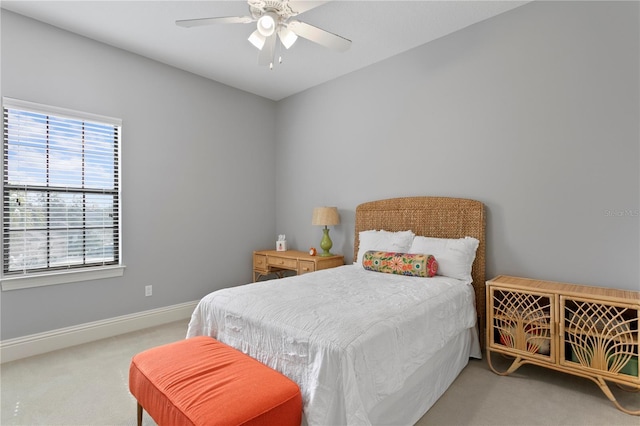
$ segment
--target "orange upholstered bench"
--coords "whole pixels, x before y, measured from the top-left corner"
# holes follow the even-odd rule
[[[143,408],[160,426],[237,425],[265,426],[270,425],[300,425],[302,414],[302,398],[297,384],[285,376],[237,350],[210,337],[196,337],[150,349],[136,355],[132,358],[129,374],[129,389],[138,402],[137,424],[142,425]]]

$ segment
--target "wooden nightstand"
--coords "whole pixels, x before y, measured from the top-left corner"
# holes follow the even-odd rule
[[[281,278],[285,271],[295,271],[298,275],[339,266],[344,265],[344,257],[341,255],[337,255],[325,257],[319,256],[312,256],[304,252],[292,250],[285,251],[265,250],[253,252],[253,281],[256,282],[260,276],[271,274],[275,274]]]

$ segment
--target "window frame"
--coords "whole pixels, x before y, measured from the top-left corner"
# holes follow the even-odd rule
[[[3,266],[0,270],[0,284],[2,291],[68,283],[123,276],[124,271],[122,237],[122,153],[121,149],[122,135],[122,123],[121,119],[58,107],[40,104],[11,98],[2,97],[3,113],[3,154],[7,126],[4,109],[15,109],[67,119],[105,124],[117,128],[117,135],[114,148],[117,152],[117,161],[113,164],[116,168],[117,188],[115,192],[117,199],[117,263],[99,265],[86,265],[78,267],[70,267],[61,269],[53,268],[41,271],[35,271],[23,273],[5,273],[4,259],[5,255],[5,217],[4,176],[9,163],[3,158],[2,201],[2,224],[3,228],[2,247]],[[87,249],[83,249],[84,256]],[[50,225],[48,221],[47,230]]]

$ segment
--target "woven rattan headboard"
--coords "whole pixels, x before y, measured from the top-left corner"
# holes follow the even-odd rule
[[[465,236],[476,237],[480,242],[473,265],[472,274],[476,297],[476,307],[479,319],[480,343],[484,347],[485,289],[485,227],[484,206],[481,202],[468,199],[441,197],[405,197],[374,201],[361,204],[356,208],[354,250],[354,258],[356,260],[359,246],[359,232],[373,229],[378,230],[397,231],[412,230],[416,235],[443,238],[461,238]]]

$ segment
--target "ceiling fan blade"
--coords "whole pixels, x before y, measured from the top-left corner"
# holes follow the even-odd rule
[[[176,25],[187,28],[199,26],[203,26],[217,24],[244,23],[250,23],[255,21],[252,17],[246,16],[240,17],[223,17],[203,18],[180,20],[176,20]]]
[[[275,49],[277,37],[277,33],[275,31],[272,35],[267,38],[263,47],[259,53],[258,58],[258,65],[268,65],[272,64],[274,59]]]
[[[328,48],[342,52],[348,50],[351,44],[351,41],[345,38],[321,29],[306,23],[294,20],[288,23],[287,27],[297,35]]]
[[[317,7],[329,2],[327,0],[323,1],[317,0],[319,1],[313,0],[290,0],[288,3],[289,8],[296,14],[300,14]]]

